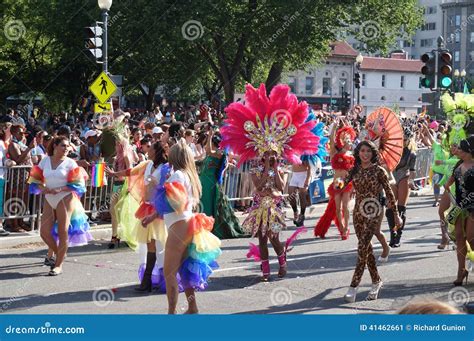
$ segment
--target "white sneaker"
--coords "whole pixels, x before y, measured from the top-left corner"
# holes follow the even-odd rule
[[[376,300],[380,291],[380,290],[383,286],[383,282],[381,281],[380,281],[377,283],[372,285],[372,288],[369,293],[367,297],[367,300]]]
[[[389,252],[388,252],[386,257],[382,257],[381,254],[378,258],[378,262],[381,263],[385,263],[389,260],[388,259],[390,253],[390,249],[389,247]]]
[[[349,288],[345,296],[344,297],[345,302],[350,303],[356,302],[355,301],[358,287],[349,287]]]

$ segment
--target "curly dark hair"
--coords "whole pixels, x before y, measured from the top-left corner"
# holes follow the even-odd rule
[[[380,165],[380,161],[379,152],[377,148],[373,142],[369,141],[363,141],[358,144],[354,150],[354,155],[355,161],[354,166],[350,171],[349,173],[351,178],[355,176],[358,172],[361,166],[361,161],[359,153],[360,153],[361,148],[365,146],[371,149],[372,154],[371,163],[378,165]]]

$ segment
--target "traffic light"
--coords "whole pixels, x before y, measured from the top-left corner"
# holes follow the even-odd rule
[[[439,52],[438,65],[438,86],[443,89],[447,89],[451,87],[453,81],[452,79],[453,75],[452,60],[452,55],[446,50]]]
[[[86,39],[85,46],[93,56],[97,59],[103,58],[102,57],[102,38],[99,38],[103,35],[103,31],[102,27],[98,26],[94,26],[92,27],[86,27],[85,29]]]
[[[358,72],[356,72],[354,76],[354,84],[356,89],[359,89],[360,87],[360,73]]]
[[[425,53],[421,56],[421,60],[425,65],[422,67],[421,72],[424,76],[421,80],[421,86],[425,88],[429,88],[434,89],[436,88],[436,59],[437,55],[436,55],[435,51]]]
[[[348,92],[344,92],[344,96],[343,105],[345,108],[350,108],[351,106],[351,98],[349,97],[350,95]]]

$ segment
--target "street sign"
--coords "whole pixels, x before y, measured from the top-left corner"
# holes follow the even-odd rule
[[[102,103],[104,104],[96,103],[94,105],[94,111],[95,113],[112,112],[112,106],[110,102],[106,103]]]
[[[89,88],[92,93],[97,99],[101,103],[106,103],[113,94],[117,89],[117,87],[110,77],[104,72],[102,72],[91,85]]]

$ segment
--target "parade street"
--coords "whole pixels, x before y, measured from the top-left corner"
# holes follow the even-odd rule
[[[277,277],[278,265],[274,252],[270,249],[272,277],[269,283],[261,283],[259,264],[246,259],[249,242],[258,242],[250,239],[222,240],[222,254],[218,261],[220,268],[212,276],[207,291],[196,294],[201,314],[279,314],[283,313],[300,314],[379,314],[394,313],[406,303],[415,298],[432,298],[453,304],[468,302],[473,285],[454,289],[452,283],[456,276],[456,254],[450,243],[449,250],[441,251],[437,249],[440,238],[439,220],[436,208],[432,207],[432,195],[411,198],[407,210],[407,224],[400,248],[392,249],[388,263],[379,266],[379,272],[385,284],[377,301],[365,301],[370,285],[370,277],[366,269],[355,304],[344,303],[343,297],[351,280],[357,255],[357,238],[352,233],[348,241],[341,241],[338,237],[336,228],[332,226],[325,240],[315,239],[311,233],[317,219],[323,212],[325,204],[314,205],[306,215],[312,217],[306,221],[308,232],[300,236],[288,258],[288,275],[283,280]],[[47,276],[48,268],[42,265],[46,251],[44,246],[39,243],[13,248],[1,248],[0,283],[0,309],[5,314],[162,314],[167,312],[167,301],[165,294],[140,294],[133,291],[137,283],[138,256],[124,245],[114,250],[107,250],[105,238],[83,247],[71,248],[68,253],[63,274],[56,277]],[[182,293],[178,306],[179,312],[184,312],[186,305]],[[381,254],[380,243],[374,241],[376,258]],[[285,240],[295,229],[292,225],[280,239]],[[384,219],[383,229],[387,236],[387,226]]]

